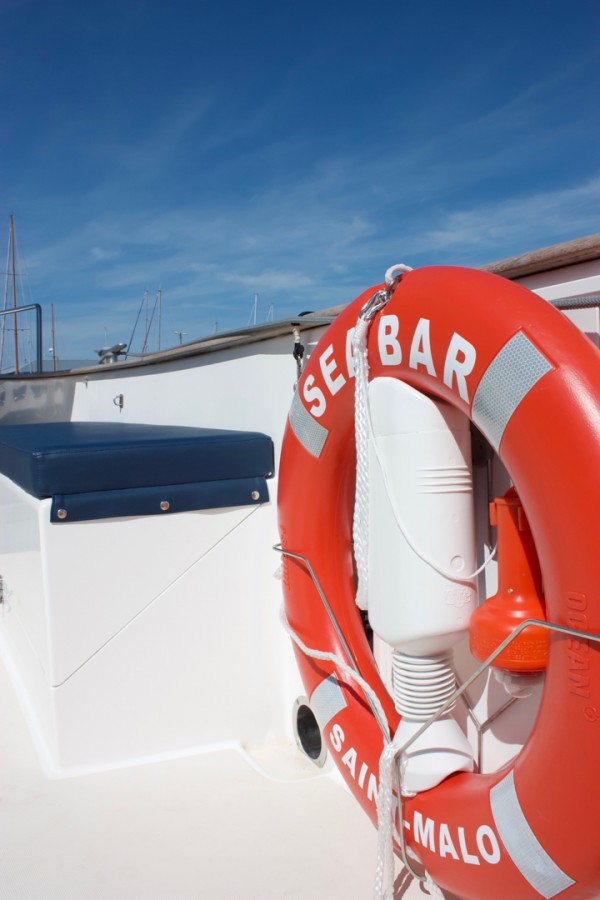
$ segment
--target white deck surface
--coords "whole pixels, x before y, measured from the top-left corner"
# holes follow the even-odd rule
[[[234,898],[241,900],[338,900],[367,900],[372,897],[377,832],[348,791],[332,777],[314,774],[317,770],[294,749],[253,753],[254,761],[235,748],[174,760],[52,781],[43,775],[22,713],[2,665],[0,670],[0,900],[184,900]],[[396,900],[429,896],[419,885],[400,874],[396,881]]]

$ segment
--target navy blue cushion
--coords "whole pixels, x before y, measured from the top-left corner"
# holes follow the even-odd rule
[[[273,446],[270,437],[260,433],[174,426],[92,422],[50,422],[0,426],[0,471],[32,495],[39,498],[176,485],[197,485],[201,483],[269,477],[273,471]]]

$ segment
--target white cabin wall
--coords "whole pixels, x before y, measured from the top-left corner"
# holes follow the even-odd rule
[[[518,283],[537,293],[545,299],[552,300],[567,296],[580,296],[586,294],[595,293],[600,290],[600,261],[592,260],[559,268],[524,276],[516,280]]]
[[[552,301],[567,297],[580,296],[600,293],[600,261],[595,260],[526,276],[518,279],[518,283],[537,294],[546,300]],[[600,346],[600,309],[594,308],[565,311],[565,315],[582,331],[590,337],[596,345]]]

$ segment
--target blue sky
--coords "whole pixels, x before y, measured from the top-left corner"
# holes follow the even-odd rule
[[[597,0],[490,2],[275,2],[100,0],[0,0],[0,249],[8,238],[9,214],[15,213],[23,301],[42,303],[47,325],[53,302],[61,357],[88,357],[103,343],[129,340],[145,289],[153,299],[162,288],[162,345],[178,343],[175,331],[187,332],[184,340],[247,325],[258,293],[258,320],[264,322],[273,303],[276,319],[348,300],[381,278],[390,263],[476,265],[600,230],[600,181],[599,66],[600,5]],[[131,349],[141,343],[143,320]]]

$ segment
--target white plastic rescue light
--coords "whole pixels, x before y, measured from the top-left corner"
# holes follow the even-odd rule
[[[456,687],[452,663],[452,647],[465,633],[477,601],[475,582],[475,538],[469,421],[459,410],[441,401],[435,401],[394,378],[379,377],[369,383],[369,403],[372,428],[369,443],[369,621],[375,633],[393,648],[394,702],[402,718],[393,743],[400,747],[450,698]],[[411,793],[433,787],[453,772],[473,770],[473,754],[469,743],[451,713],[447,712],[410,746],[403,760],[403,790]]]

